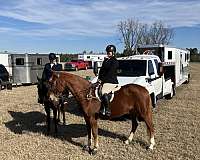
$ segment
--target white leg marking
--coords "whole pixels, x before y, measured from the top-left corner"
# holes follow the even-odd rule
[[[94,147],[97,148],[99,147],[98,139],[98,135],[95,141]]]
[[[150,145],[149,149],[153,150],[153,146],[155,145],[155,141],[154,136],[150,139]]]
[[[134,135],[133,132],[131,132],[128,138],[125,142],[125,144],[129,144],[132,140]]]

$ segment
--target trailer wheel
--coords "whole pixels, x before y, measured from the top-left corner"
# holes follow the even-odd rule
[[[188,74],[188,78],[185,83],[188,84],[190,81],[190,74]]]
[[[8,90],[12,90],[12,84],[7,84],[7,86],[6,86]]]
[[[174,85],[172,85],[173,91],[173,96],[177,95],[176,94],[176,89]]]
[[[172,93],[170,93],[166,95],[165,94],[165,99],[172,99],[176,92],[175,89],[174,85],[172,85],[171,92]]]

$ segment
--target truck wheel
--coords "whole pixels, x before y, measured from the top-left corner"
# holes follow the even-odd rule
[[[156,98],[153,93],[149,96],[151,96],[152,106],[154,109],[156,106]]]

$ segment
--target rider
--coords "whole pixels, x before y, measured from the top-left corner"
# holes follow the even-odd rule
[[[50,62],[46,64],[45,65],[42,76],[43,81],[44,80],[49,80],[51,76],[51,72],[52,70],[57,71],[61,71],[62,69],[62,65],[57,62],[57,58],[55,54],[54,53],[50,53],[49,56],[49,60]]]
[[[106,47],[107,57],[108,58],[105,58],[102,64],[102,66],[99,72],[98,80],[102,85],[103,83],[102,92],[102,98],[103,106],[100,111],[103,115],[110,116],[109,101],[109,99],[108,95],[113,89],[117,87],[118,82],[117,77],[117,69],[119,65],[117,59],[115,58],[116,48],[114,45],[109,45]]]

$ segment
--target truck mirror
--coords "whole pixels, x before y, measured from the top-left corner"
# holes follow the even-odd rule
[[[96,61],[94,62],[93,71],[94,75],[97,76],[98,74],[98,62]]]
[[[164,71],[163,65],[164,64],[160,63],[158,65],[158,75],[161,76],[163,75]]]

